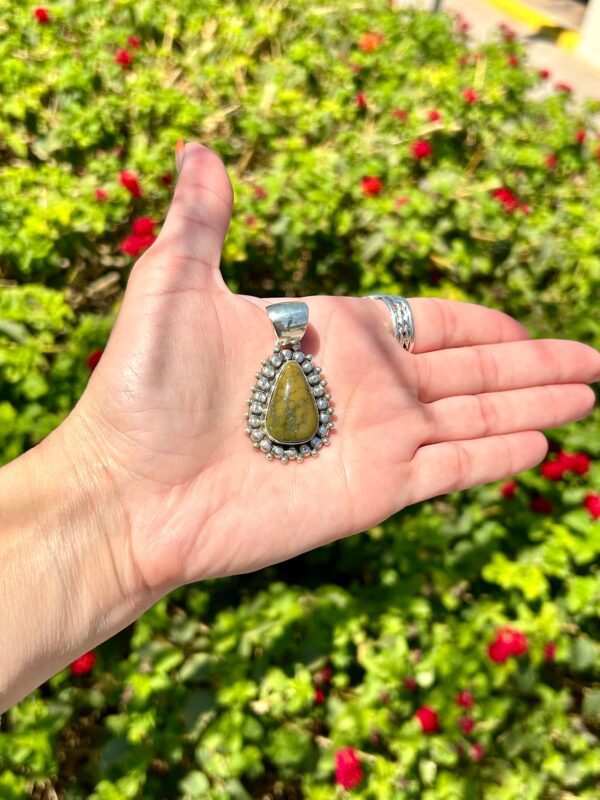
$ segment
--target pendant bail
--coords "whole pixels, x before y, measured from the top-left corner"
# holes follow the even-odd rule
[[[287,344],[298,342],[304,334],[308,325],[308,306],[303,301],[289,301],[272,304],[267,306],[266,310],[275,330],[279,344]]]

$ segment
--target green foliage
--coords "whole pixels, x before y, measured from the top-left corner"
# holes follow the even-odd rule
[[[594,109],[575,107],[566,94],[542,88],[519,43],[498,38],[474,50],[446,16],[395,10],[387,3],[231,0],[87,2],[68,0],[52,5],[47,26],[32,19],[33,6],[0,0],[0,75],[4,95],[0,110],[0,464],[36,444],[65,417],[90,376],[86,358],[106,342],[131,261],[118,249],[135,216],[165,217],[174,144],[178,138],[207,141],[221,153],[233,178],[237,207],[223,257],[223,271],[232,288],[260,294],[363,293],[376,289],[468,299],[517,314],[535,333],[577,337],[599,346],[600,324],[593,304],[599,293],[600,166],[594,141]],[[353,794],[371,800],[399,797],[423,800],[597,798],[600,779],[599,528],[581,502],[600,485],[600,463],[587,472],[550,483],[538,470],[520,476],[513,499],[490,486],[423,504],[366,533],[253,576],[186,587],[165,598],[128,629],[101,647],[92,673],[78,678],[64,670],[3,717],[0,738],[0,797],[122,798],[276,798],[319,800],[345,796],[334,784],[334,752],[344,745],[359,750],[365,778]],[[556,445],[600,457],[597,417],[556,433]],[[528,653],[495,664],[486,652],[498,628],[507,624],[527,635]],[[413,716],[421,704],[439,712],[440,732],[425,736]],[[133,34],[141,40],[128,70],[115,63],[114,55]],[[124,168],[139,175],[143,196],[133,199],[118,181]],[[382,192],[368,197],[360,186],[366,175],[381,178]],[[540,495],[552,501],[552,514],[534,513],[529,502]],[[419,139],[431,144],[433,155],[416,160],[410,146]],[[383,37],[371,51],[360,49],[360,36],[372,30]],[[476,704],[468,711],[454,702],[460,690],[472,691]],[[492,193],[503,186],[512,192],[508,208]],[[465,735],[458,721],[472,715],[476,728]],[[474,89],[477,102],[466,102],[463,90]]]

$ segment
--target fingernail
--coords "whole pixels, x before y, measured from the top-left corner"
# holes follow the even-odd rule
[[[180,172],[183,164],[185,144],[183,140],[177,140],[175,147],[175,158],[176,168],[178,173]]]

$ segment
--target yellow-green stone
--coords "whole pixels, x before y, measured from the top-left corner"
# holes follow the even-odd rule
[[[280,444],[295,444],[308,441],[314,436],[318,428],[318,413],[315,400],[303,371],[299,364],[294,361],[288,361],[282,368],[278,376],[273,393],[269,401],[266,418],[266,429],[269,436]]]

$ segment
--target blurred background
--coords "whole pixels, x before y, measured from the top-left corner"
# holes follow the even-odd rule
[[[470,300],[503,309],[528,325],[534,335],[572,337],[600,347],[600,115],[600,0],[448,0],[444,2],[195,0],[57,0],[44,6],[0,0],[0,464],[34,446],[68,414],[102,355],[132,263],[153,242],[166,213],[175,181],[174,144],[179,139],[200,141],[220,153],[232,178],[237,203],[221,266],[231,289],[260,296],[384,292]],[[600,428],[598,410],[586,422],[551,432],[551,453],[543,466],[507,481],[413,506],[377,528],[258,574],[184,587],[168,596],[118,636],[74,662],[0,719],[0,799],[55,800],[194,799],[327,800],[337,798],[448,800],[593,800],[600,796]]]

